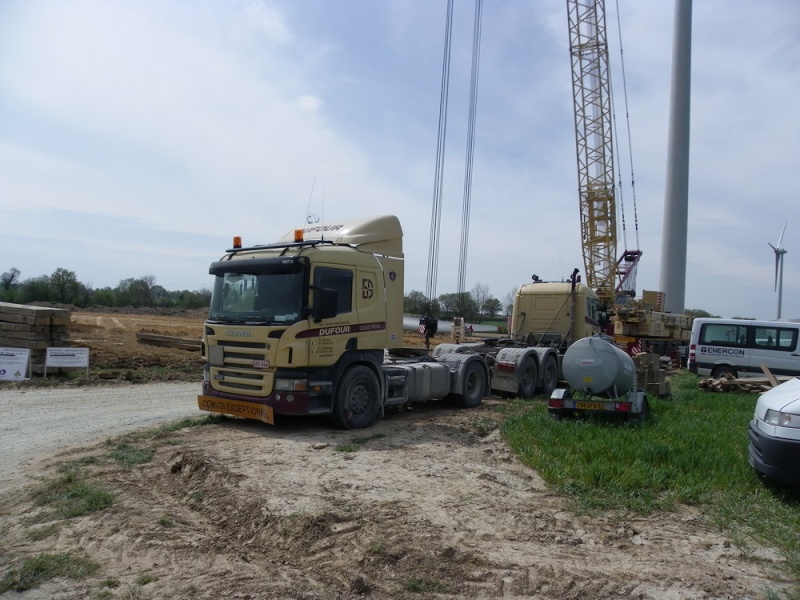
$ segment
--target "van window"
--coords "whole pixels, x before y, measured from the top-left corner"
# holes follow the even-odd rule
[[[699,343],[705,345],[728,346],[739,346],[744,347],[747,343],[747,328],[744,326],[739,326],[732,324],[705,324],[702,328]]]
[[[754,330],[754,342],[756,347],[788,351],[792,351],[796,348],[797,338],[797,329],[790,329],[774,327],[756,327]]]

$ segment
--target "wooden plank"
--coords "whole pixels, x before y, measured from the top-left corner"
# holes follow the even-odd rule
[[[761,369],[764,373],[769,381],[772,387],[779,385],[777,381],[765,363],[761,363],[760,366]]]
[[[200,351],[201,347],[201,341],[196,339],[175,337],[141,332],[137,332],[136,336],[138,342],[193,351]]]

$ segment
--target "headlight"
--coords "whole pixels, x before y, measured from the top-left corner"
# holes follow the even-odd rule
[[[305,379],[275,379],[274,388],[277,391],[306,391],[308,388],[308,381]]]
[[[764,421],[770,425],[792,428],[800,428],[800,415],[797,415],[768,409],[765,415]]]

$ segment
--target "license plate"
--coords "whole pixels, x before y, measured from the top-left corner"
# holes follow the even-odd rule
[[[272,407],[260,404],[218,398],[200,395],[198,398],[198,406],[201,410],[259,420],[269,424],[274,424],[274,415]]]
[[[584,410],[604,410],[605,406],[603,402],[576,402],[576,408]]]

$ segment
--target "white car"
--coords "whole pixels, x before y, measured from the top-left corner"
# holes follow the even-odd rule
[[[794,378],[762,394],[757,401],[754,417],[749,426],[749,462],[755,470],[768,478],[800,488],[800,378]]]

